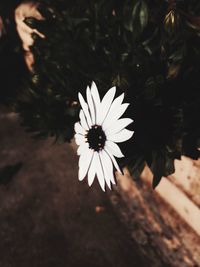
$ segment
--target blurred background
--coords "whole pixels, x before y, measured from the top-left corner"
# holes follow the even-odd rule
[[[124,176],[117,175],[118,185],[110,192],[102,192],[96,180],[90,189],[85,181],[80,183],[78,179],[78,158],[76,154],[76,147],[73,140],[69,143],[59,143],[52,137],[36,140],[23,125],[25,121],[15,112],[16,104],[12,101],[17,97],[20,89],[33,71],[34,67],[34,56],[31,48],[37,38],[46,39],[45,35],[38,29],[28,26],[24,21],[27,16],[43,22],[44,18],[38,10],[38,3],[27,1],[8,1],[0,5],[0,74],[1,81],[0,92],[0,267],[50,267],[56,266],[63,267],[68,266],[73,267],[86,266],[97,267],[108,266],[123,267],[142,266],[163,267],[168,266],[177,267],[200,266],[200,160],[184,156],[180,159],[175,159],[175,172],[167,178],[163,177],[156,189],[152,189],[153,174],[147,165],[141,173],[140,179],[134,179],[127,168],[124,168]],[[31,110],[26,106],[27,112]]]

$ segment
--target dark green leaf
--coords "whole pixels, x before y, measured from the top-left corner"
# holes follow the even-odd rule
[[[141,174],[144,169],[145,165],[145,162],[143,158],[141,157],[140,156],[137,160],[133,160],[133,158],[129,164],[128,163],[128,168],[132,177],[137,180],[138,179],[139,179]]]
[[[153,161],[151,166],[151,170],[153,174],[153,183],[152,185],[154,189],[155,189],[155,188],[159,183],[160,182],[163,175],[165,171],[165,158],[164,158],[162,153],[160,152],[154,152],[153,155]]]

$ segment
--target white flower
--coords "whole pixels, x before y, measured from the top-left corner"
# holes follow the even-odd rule
[[[80,92],[78,95],[82,109],[80,111],[80,122],[75,123],[75,141],[78,146],[77,154],[80,156],[79,161],[79,179],[81,182],[87,175],[89,187],[93,183],[95,176],[96,176],[103,191],[105,191],[105,183],[111,190],[111,183],[115,185],[115,181],[113,165],[118,172],[122,173],[115,158],[115,157],[119,158],[124,157],[117,143],[123,142],[131,138],[134,132],[124,128],[134,121],[128,118],[119,119],[123,114],[129,105],[126,103],[122,104],[124,97],[124,93],[115,99],[114,98],[116,91],[116,87],[112,87],[105,95],[101,102],[98,91],[95,83],[93,81],[91,89],[88,86],[86,92],[87,104]]]

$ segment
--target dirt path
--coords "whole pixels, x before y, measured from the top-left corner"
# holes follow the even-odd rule
[[[22,167],[9,184],[0,186],[0,267],[76,267],[80,266],[95,267],[126,267],[143,266],[141,261],[127,232],[116,216],[110,205],[106,194],[101,191],[97,183],[91,189],[84,183],[77,182],[77,158],[70,145],[52,145],[52,140],[35,142],[19,127],[19,123],[15,114],[0,111],[0,168],[12,164],[23,161]]]

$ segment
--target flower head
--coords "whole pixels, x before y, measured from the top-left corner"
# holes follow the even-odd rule
[[[78,95],[81,106],[80,115],[80,122],[75,123],[75,141],[78,146],[77,154],[80,156],[79,161],[79,179],[81,182],[87,175],[89,187],[93,183],[95,176],[96,176],[103,191],[105,191],[105,183],[111,190],[111,184],[115,184],[114,170],[113,165],[117,171],[121,173],[121,171],[115,157],[119,158],[124,157],[117,143],[123,142],[131,138],[134,132],[129,130],[125,129],[134,120],[127,118],[120,118],[126,110],[129,105],[128,103],[121,104],[124,98],[124,94],[122,94],[118,97],[114,99],[116,91],[116,87],[111,87],[101,101],[98,90],[95,83],[93,81],[91,88],[87,87],[86,93],[87,103],[84,99],[80,92]]]

